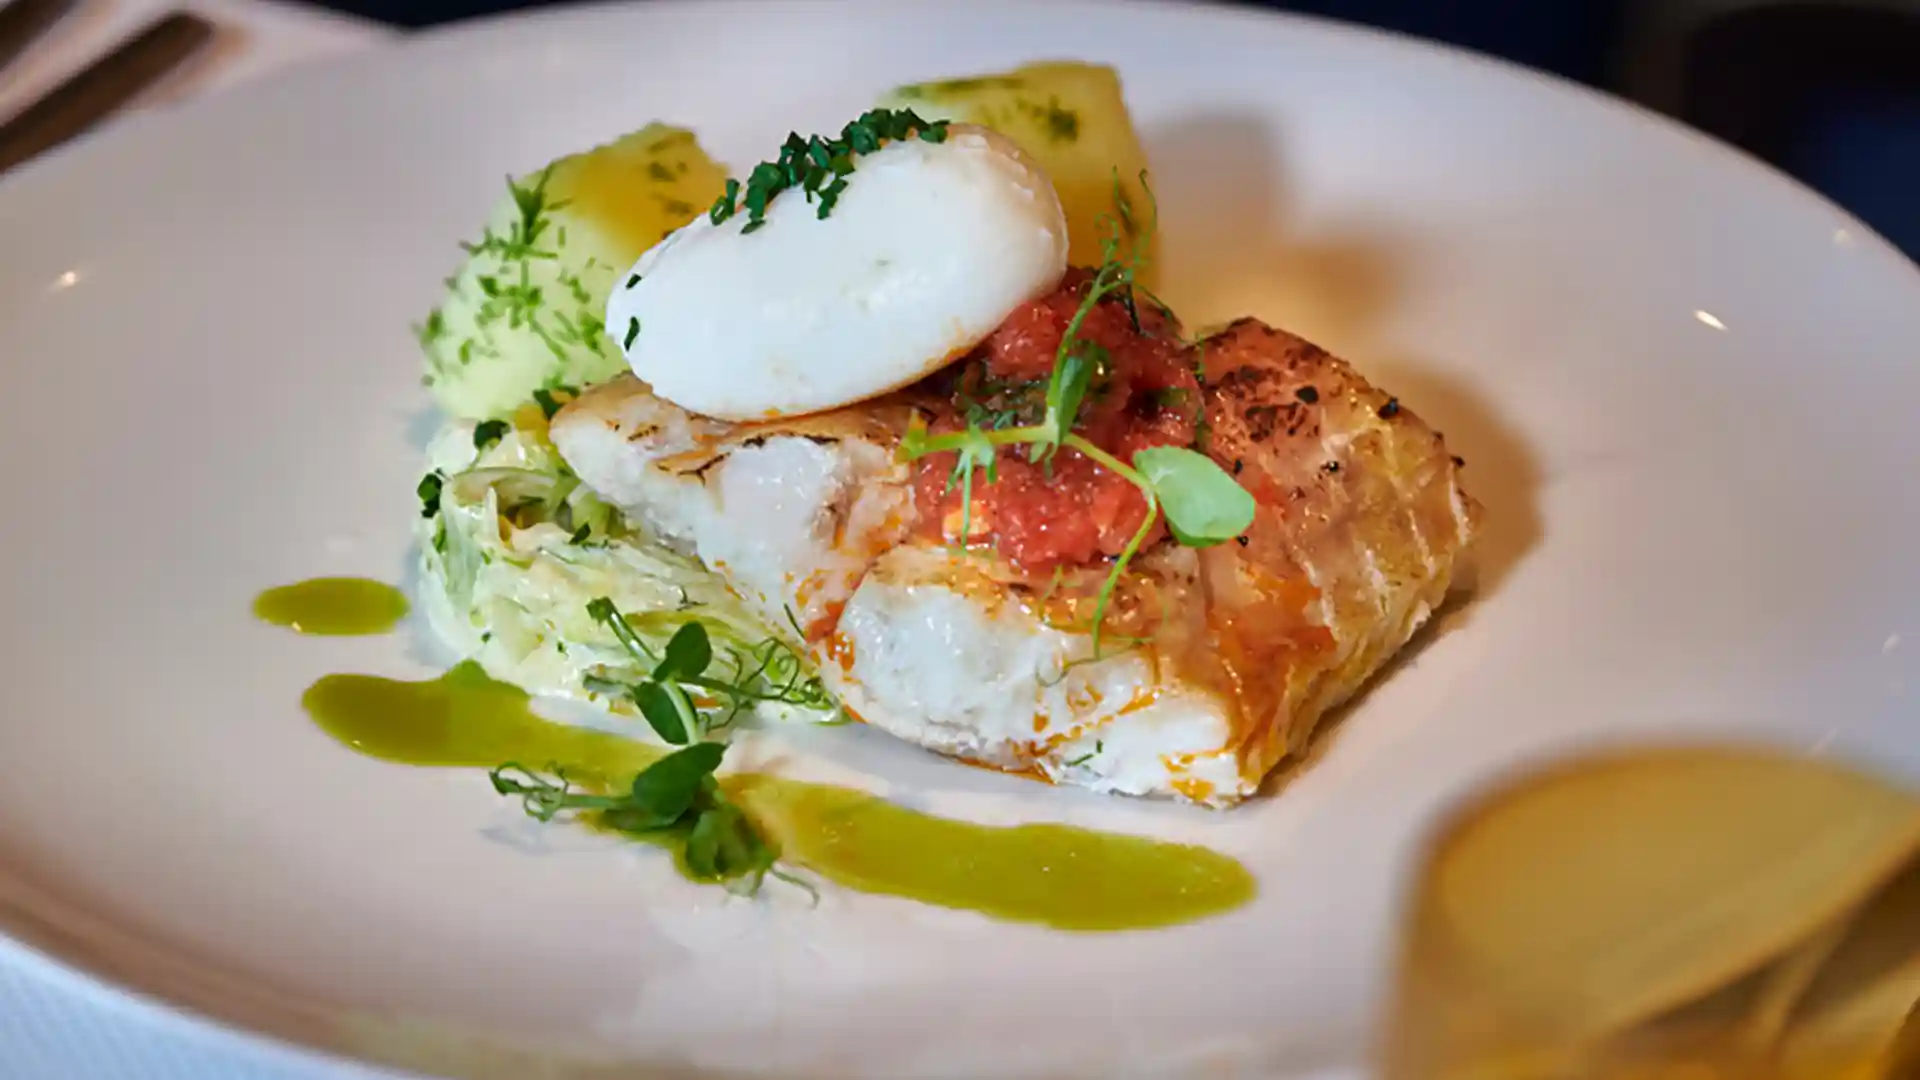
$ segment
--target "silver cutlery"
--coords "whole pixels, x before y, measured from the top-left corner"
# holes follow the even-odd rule
[[[197,15],[176,11],[155,20],[111,52],[80,70],[0,126],[0,174],[89,130],[199,52],[214,37],[214,25]]]
[[[4,69],[72,9],[76,0],[13,0],[0,7],[0,72]]]

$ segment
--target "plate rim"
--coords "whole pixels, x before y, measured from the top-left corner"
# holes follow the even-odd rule
[[[912,6],[931,11],[959,10],[962,5],[944,0],[654,0],[645,8],[618,0],[591,0],[548,8],[487,13],[412,31],[349,56],[328,58],[269,73],[247,82],[244,95],[227,90],[162,109],[134,114],[49,152],[0,178],[0,211],[37,187],[56,185],[66,176],[86,172],[149,139],[164,143],[171,132],[201,124],[218,126],[237,114],[282,107],[306,86],[321,86],[416,57],[492,48],[525,48],[511,41],[528,30],[564,38],[608,20],[668,17],[693,8],[790,9],[803,5],[828,12]],[[967,8],[983,19],[1045,3],[1056,9],[1080,7],[1111,15],[1116,7],[1216,23],[1290,27],[1287,32],[1343,38],[1408,58],[1420,56],[1455,69],[1492,74],[1527,92],[1553,94],[1612,115],[1705,162],[1731,166],[1828,215],[1862,253],[1869,251],[1920,295],[1920,264],[1828,196],[1758,156],[1618,94],[1475,49],[1316,14],[1259,9],[1220,0],[968,0]],[[289,1067],[385,1080],[434,1080],[435,1076],[261,1029],[179,1001],[145,984],[104,973],[111,965],[89,962],[58,942],[71,934],[24,907],[10,906],[0,927],[0,963],[44,980],[94,1004],[145,1021],[170,1035]],[[1358,1059],[1311,1075],[1364,1076],[1369,1063]],[[1,872],[16,893],[37,891],[31,879],[9,869]],[[633,1063],[642,1076],[652,1067]]]
[[[68,169],[84,168],[93,158],[139,138],[156,138],[175,125],[189,125],[238,107],[235,102],[262,95],[288,95],[307,81],[324,83],[361,67],[379,67],[398,51],[414,55],[448,51],[531,27],[545,33],[559,33],[564,26],[694,9],[791,9],[802,4],[821,9],[899,8],[908,5],[928,10],[959,10],[955,0],[649,0],[645,8],[624,0],[586,0],[549,7],[485,13],[414,30],[354,54],[319,60],[263,75],[239,88],[245,95],[224,91],[169,107],[132,114],[72,140],[0,176],[0,207],[15,187],[51,182]],[[1256,25],[1289,24],[1298,32],[1370,42],[1376,47],[1406,50],[1463,70],[1481,70],[1550,93],[1563,94],[1654,131],[1697,154],[1763,176],[1777,187],[1814,202],[1845,225],[1856,246],[1873,249],[1920,283],[1920,263],[1833,199],[1759,156],[1614,92],[1473,48],[1313,13],[1253,8],[1231,0],[962,0],[972,12],[1022,11],[1040,3],[1056,9],[1079,7],[1111,14],[1116,7],[1200,20]]]

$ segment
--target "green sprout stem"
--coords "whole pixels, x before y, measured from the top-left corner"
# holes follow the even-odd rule
[[[1160,511],[1158,497],[1151,483],[1135,469],[1078,435],[1069,433],[1064,440],[1067,445],[1113,471],[1138,487],[1147,501],[1147,511],[1140,525],[1116,559],[1098,594],[1092,619],[1091,642],[1094,659],[1101,657],[1101,639],[1106,612],[1121,578],[1156,523]]]
[[[684,731],[688,734],[689,739],[698,738],[705,728],[701,716],[681,682],[676,681],[659,684],[666,697],[679,717]]]

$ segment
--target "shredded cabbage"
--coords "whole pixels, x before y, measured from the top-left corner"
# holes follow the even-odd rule
[[[648,535],[578,482],[548,438],[546,414],[532,404],[514,414],[497,442],[476,451],[474,422],[450,421],[428,448],[429,468],[442,476],[437,508],[416,526],[424,607],[437,635],[492,676],[535,692],[597,702],[620,711],[633,711],[611,687],[643,679],[649,669],[587,612],[595,598],[609,598],[644,645],[657,656],[676,629],[697,618],[709,632],[716,658],[715,675],[735,677],[757,697],[773,697],[760,709],[819,721],[834,717],[835,709],[808,662],[786,637],[760,624],[728,588],[696,559]]]

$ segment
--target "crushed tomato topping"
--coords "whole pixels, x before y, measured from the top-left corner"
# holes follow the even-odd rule
[[[950,544],[988,544],[1025,572],[1040,573],[1119,555],[1146,515],[1146,498],[1135,484],[1070,448],[1062,447],[1050,462],[1035,464],[1024,447],[1004,449],[997,457],[995,480],[980,468],[973,476],[971,512],[964,505],[962,484],[954,476],[955,452],[932,453],[916,462],[915,497],[924,533]],[[1073,431],[1125,462],[1147,446],[1193,446],[1202,402],[1194,355],[1168,317],[1149,303],[1138,303],[1139,330],[1124,300],[1116,296],[1104,299],[1083,320],[1077,337],[1105,349],[1105,360],[1092,377]],[[1085,294],[1092,272],[1074,267],[1054,292],[1016,309],[976,351],[935,379],[941,402],[928,426],[932,434],[964,430],[970,421],[985,429],[1036,423],[1045,414],[1045,389],[1064,335]],[[1149,544],[1164,535],[1164,522],[1146,539]]]

